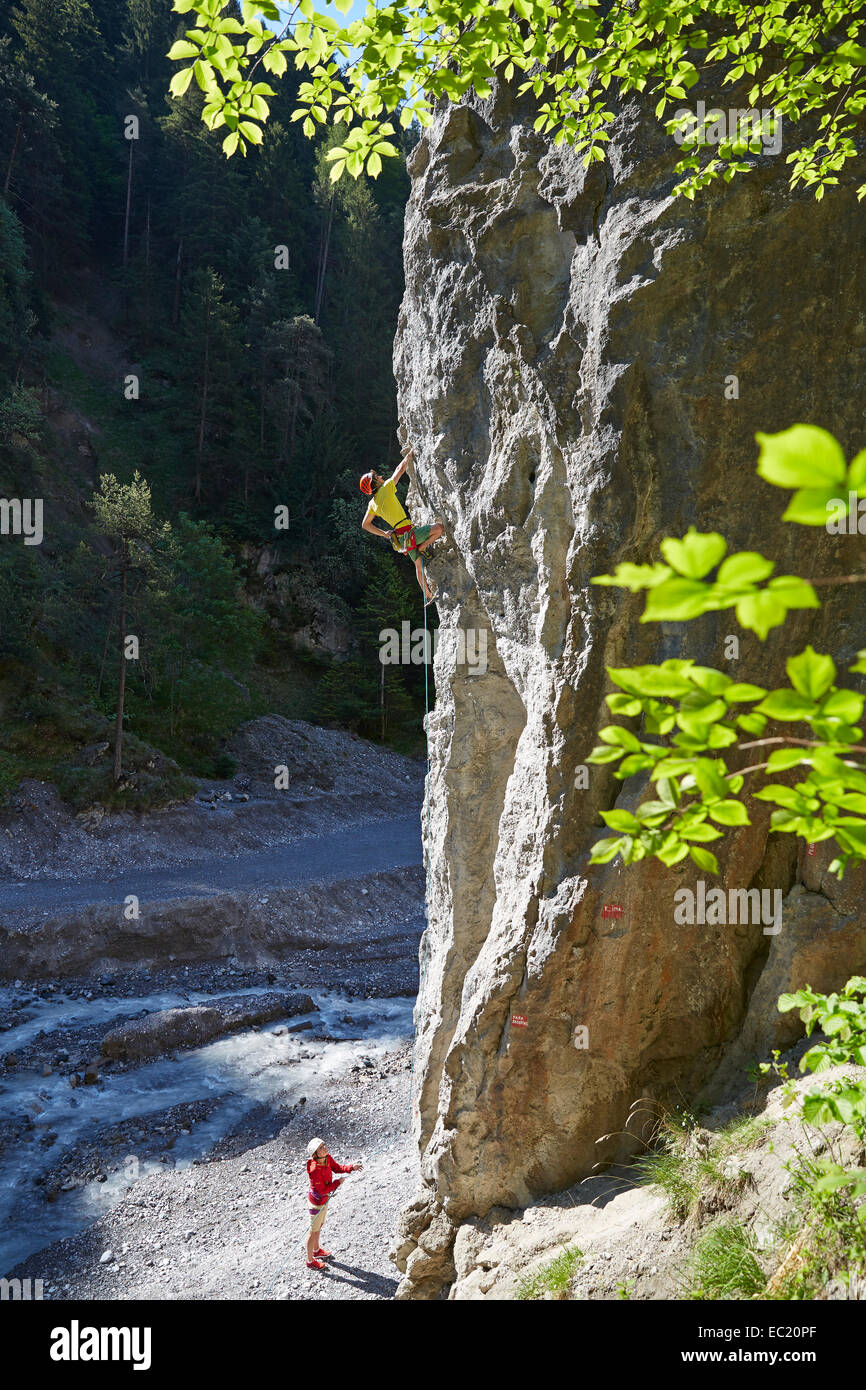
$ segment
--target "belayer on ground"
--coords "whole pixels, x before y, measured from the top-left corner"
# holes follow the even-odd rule
[[[321,1233],[327,1212],[327,1202],[343,1180],[334,1178],[334,1173],[347,1174],[362,1170],[362,1164],[339,1165],[329,1154],[325,1142],[316,1136],[307,1145],[308,1160],[306,1166],[310,1184],[308,1195],[310,1218],[310,1229],[306,1247],[306,1263],[308,1268],[319,1270],[325,1269],[322,1259],[330,1257],[331,1252],[321,1246]]]
[[[438,521],[430,525],[415,525],[407,515],[397,494],[397,484],[405,472],[413,454],[411,447],[404,455],[394,473],[386,480],[372,470],[360,478],[360,491],[371,498],[361,525],[364,530],[390,540],[395,551],[407,555],[415,563],[416,574],[427,604],[433,599],[433,593],[426,581],[423,565],[423,556],[428,546],[441,537],[444,531],[443,525]],[[387,530],[374,524],[377,519],[384,522]]]

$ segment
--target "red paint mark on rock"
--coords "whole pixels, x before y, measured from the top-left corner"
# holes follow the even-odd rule
[[[623,914],[623,909],[621,905],[615,904],[604,904],[602,911],[602,918],[621,918]]]
[[[817,843],[807,843],[807,854],[810,856],[815,856],[817,849]]]
[[[516,1014],[511,1016],[511,1027],[522,1027],[524,1028],[528,1026],[528,1017],[524,1015]]]

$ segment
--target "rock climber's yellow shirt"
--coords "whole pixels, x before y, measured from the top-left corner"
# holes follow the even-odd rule
[[[408,519],[396,492],[397,484],[391,479],[382,484],[370,501],[367,511],[368,518],[372,515],[382,519],[387,526],[394,527],[406,523]]]

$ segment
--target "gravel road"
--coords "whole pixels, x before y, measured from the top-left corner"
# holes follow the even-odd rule
[[[39,909],[74,910],[85,906],[122,901],[126,894],[134,892],[142,903],[166,901],[181,898],[212,898],[228,892],[248,892],[315,882],[327,883],[422,863],[421,825],[418,813],[407,816],[347,827],[262,850],[233,855],[223,854],[192,865],[151,869],[132,868],[121,877],[83,879],[78,881],[42,879],[0,886],[0,912]]]

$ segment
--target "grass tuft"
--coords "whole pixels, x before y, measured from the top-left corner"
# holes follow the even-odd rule
[[[516,1295],[516,1299],[529,1301],[539,1299],[548,1293],[556,1297],[561,1297],[566,1293],[575,1272],[583,1257],[583,1252],[575,1246],[563,1251],[552,1261],[531,1275],[520,1281]]]
[[[710,1229],[697,1243],[692,1254],[686,1285],[683,1292],[686,1299],[704,1301],[759,1298],[764,1294],[767,1280],[756,1258],[757,1247],[753,1235],[739,1223],[721,1222]]]

